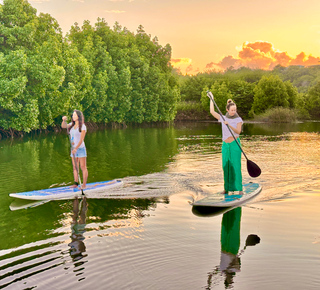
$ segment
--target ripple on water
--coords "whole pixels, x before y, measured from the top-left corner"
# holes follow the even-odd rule
[[[118,210],[103,219],[100,217],[113,205],[96,200],[88,200],[97,207],[94,214],[89,211],[85,225],[73,232],[70,214],[61,215],[57,229],[47,231],[56,236],[15,248],[0,251],[0,287],[11,289],[20,289],[36,287],[40,289],[49,289],[53,284],[56,289],[88,289],[97,285],[106,285],[111,289],[120,285],[125,289],[138,289],[145,284],[151,289],[160,289],[168,281],[167,289],[178,289],[182,282],[202,279],[204,285],[207,279],[207,275],[219,261],[220,253],[220,219],[197,219],[192,225],[188,224],[190,218],[189,196],[196,198],[220,190],[223,185],[222,179],[221,156],[217,143],[209,138],[202,144],[203,136],[194,136],[180,142],[189,142],[191,138],[192,144],[183,144],[178,153],[163,172],[123,178],[124,186],[89,198],[112,198],[117,199],[158,198],[145,209],[141,209],[137,206],[121,208],[121,200]],[[314,189],[319,188],[320,158],[320,139],[318,134],[306,133],[291,133],[271,138],[263,136],[242,139],[242,145],[249,158],[261,167],[262,175],[255,180],[263,185],[263,191],[255,201],[262,202],[270,202],[282,199],[288,199],[292,194],[303,190],[315,194]],[[296,259],[298,265],[303,265],[307,268],[309,262],[315,259],[311,254],[307,255],[297,253],[292,259]],[[190,279],[193,275],[192,261],[197,261],[196,268],[202,267],[203,277]],[[240,275],[239,285],[256,285],[265,280],[260,277],[242,282]],[[245,171],[245,160],[243,159],[243,178],[245,182],[252,180]],[[310,274],[310,286],[319,285],[319,281]],[[67,210],[68,200],[59,205],[62,212]],[[319,240],[317,235],[309,244],[317,245]],[[218,272],[215,283],[221,285],[221,276]],[[212,260],[211,268],[203,264],[208,259]],[[289,270],[279,269],[279,273],[290,275]],[[300,270],[294,266],[290,270],[295,272]],[[264,270],[268,267],[272,266],[263,264]],[[261,262],[265,257],[262,252]],[[190,264],[185,266],[187,260]]]

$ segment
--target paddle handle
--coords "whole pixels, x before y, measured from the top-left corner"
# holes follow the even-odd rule
[[[207,95],[213,103],[217,110],[220,116],[225,123],[225,119],[219,108],[214,100],[212,93],[209,91],[207,91]],[[243,154],[248,161],[248,159],[246,155],[242,149],[241,146],[238,141],[234,135],[234,134],[230,127],[228,126],[230,125],[226,125],[233,137]]]

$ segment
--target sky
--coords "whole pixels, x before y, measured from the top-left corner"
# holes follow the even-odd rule
[[[180,0],[29,0],[29,3],[39,12],[48,13],[58,21],[64,33],[68,32],[71,26],[76,22],[81,25],[84,20],[89,20],[93,26],[98,17],[104,18],[111,28],[117,20],[120,24],[134,33],[141,24],[147,33],[153,37],[157,36],[160,44],[164,46],[168,43],[172,46],[172,65],[180,70],[182,74],[194,74],[208,70],[223,70],[231,66],[235,68],[243,66],[254,68],[271,69],[278,64],[285,66],[290,65],[309,65],[320,64],[320,0]]]

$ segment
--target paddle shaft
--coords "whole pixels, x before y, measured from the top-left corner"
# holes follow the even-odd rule
[[[248,159],[245,153],[241,147],[241,146],[236,138],[233,133],[233,132],[229,126],[230,125],[226,125],[233,137],[243,154],[247,160],[248,160]],[[225,122],[225,119],[216,103],[210,94],[209,93],[207,94],[211,100],[218,111],[219,114],[223,121]]]
[[[75,156],[76,155],[72,153],[72,157],[74,162],[75,168],[77,172],[78,178],[79,183],[82,194],[83,196],[84,194],[82,187],[80,175],[78,166],[77,161]],[[73,149],[73,148],[70,134],[68,126],[68,123],[67,125],[67,134],[68,134],[71,147],[71,153]]]

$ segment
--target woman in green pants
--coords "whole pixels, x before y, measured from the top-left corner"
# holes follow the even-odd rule
[[[234,135],[237,139],[240,145],[239,133],[241,133],[243,121],[241,117],[237,113],[237,108],[235,103],[230,99],[227,102],[226,109],[227,111],[224,122],[220,115],[220,114],[215,111],[213,102],[210,99],[210,112],[222,125],[222,138],[223,142],[222,149],[222,160],[224,175],[224,193],[228,193],[230,191],[238,191],[241,195],[243,192],[242,184],[241,163],[241,151],[239,147],[234,139],[227,126],[232,130]]]

